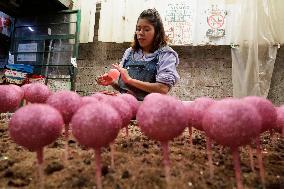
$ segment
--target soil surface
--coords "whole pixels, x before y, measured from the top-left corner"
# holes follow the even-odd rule
[[[102,151],[102,183],[104,189],[161,189],[166,188],[166,185],[162,160],[162,155],[159,143],[148,139],[140,133],[139,129],[134,120],[130,125],[130,133],[128,137],[125,136],[125,132],[123,129],[115,141],[115,168],[110,168],[110,148],[104,148]],[[199,189],[208,188],[217,189],[236,188],[234,171],[231,154],[229,149],[213,145],[214,177],[210,180],[209,173],[204,134],[196,130],[193,133],[193,146],[191,147],[189,143],[187,129],[183,134],[170,143],[171,175],[171,183],[168,188],[187,189]],[[93,150],[89,150],[77,144],[74,138],[71,137],[68,143],[71,151],[67,163],[64,163],[64,137],[60,137],[57,141],[45,148],[44,153],[44,162],[43,166],[44,174],[44,189],[50,189],[95,188],[95,167],[94,154]],[[36,158],[36,154],[25,149],[15,144],[9,137],[7,130],[7,122],[3,121],[0,124],[0,189],[6,189],[17,188],[34,189],[38,189],[38,180]],[[265,170],[266,189],[284,189],[284,138],[281,139],[279,134],[275,133],[271,139],[270,133],[265,133],[262,137],[263,158]],[[256,154],[254,155],[255,167],[255,172],[252,171],[246,148],[241,148],[241,168],[244,188],[262,188],[259,176]]]

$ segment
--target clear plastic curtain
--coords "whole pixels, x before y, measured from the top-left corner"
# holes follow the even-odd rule
[[[232,40],[233,44],[238,44],[231,49],[232,57],[232,70],[233,92],[233,97],[240,97],[253,95],[267,97],[269,90],[275,61],[277,52],[277,43],[281,42],[281,37],[278,32],[277,23],[272,21],[279,19],[283,19],[283,17],[278,17],[275,15],[279,15],[276,11],[274,1],[264,0],[238,0],[239,11],[235,15],[236,20],[232,23],[235,27],[234,31],[232,34]],[[284,1],[283,0],[282,7],[284,6]]]

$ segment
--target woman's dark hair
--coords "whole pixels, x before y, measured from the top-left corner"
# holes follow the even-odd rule
[[[160,16],[160,15],[156,9],[147,9],[142,12],[138,18],[137,22],[138,24],[139,19],[145,19],[149,21],[154,27],[155,32],[154,35],[154,39],[153,46],[151,50],[151,52],[153,52],[162,47],[167,45],[167,40],[168,40],[166,35],[165,32],[162,20]],[[131,47],[135,50],[133,51],[138,51],[141,47],[138,41],[136,32],[135,31],[134,38],[134,42],[133,40]]]

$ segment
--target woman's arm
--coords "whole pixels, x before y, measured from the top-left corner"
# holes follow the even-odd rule
[[[157,83],[154,83],[146,82],[134,79],[131,78],[126,84],[130,85],[131,86],[135,87],[141,90],[145,91],[149,93],[158,93],[167,94],[169,92],[170,88],[166,84],[155,82]]]

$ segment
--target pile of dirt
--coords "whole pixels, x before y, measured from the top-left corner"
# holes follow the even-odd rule
[[[130,126],[130,134],[128,138],[122,130],[115,141],[115,168],[110,168],[110,149],[106,148],[102,150],[102,183],[104,189],[161,189],[166,187],[160,144],[147,138],[141,134],[134,121]],[[189,189],[194,189],[210,188],[214,189],[235,188],[236,186],[231,156],[229,149],[214,145],[213,147],[214,177],[210,180],[205,146],[205,139],[203,134],[195,130],[193,136],[193,147],[189,145],[187,129],[181,136],[170,142],[171,176],[171,184],[168,188]],[[72,137],[68,142],[71,150],[70,157],[66,163],[63,162],[64,152],[64,138],[60,137],[57,141],[45,148],[44,155],[44,189],[51,189],[92,188],[95,186],[95,172],[94,151],[80,146]],[[38,180],[35,153],[30,152],[14,143],[9,137],[7,130],[7,123],[3,121],[0,125],[0,188],[17,188],[38,189]],[[272,139],[269,133],[265,133],[262,137],[264,166],[266,171],[265,176],[267,189],[284,189],[284,139],[281,139],[279,134],[275,134]],[[244,188],[261,188],[256,156],[254,156],[256,173],[252,172],[248,158],[247,149],[241,148],[241,166]]]

